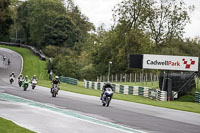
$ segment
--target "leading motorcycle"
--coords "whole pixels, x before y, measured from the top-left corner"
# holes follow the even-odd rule
[[[111,88],[106,88],[105,93],[104,91],[101,101],[102,99],[102,105],[105,106],[109,106],[111,100],[113,95],[113,92]]]

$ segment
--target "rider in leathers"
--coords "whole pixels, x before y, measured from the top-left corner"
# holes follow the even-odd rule
[[[112,85],[108,82],[109,83],[105,83],[102,89],[101,97],[100,100],[102,100],[102,97],[104,93],[106,90],[106,88],[111,88],[113,92],[113,88]]]
[[[56,85],[60,84],[59,77],[57,76],[54,77],[56,78],[52,81],[52,85],[51,92],[52,94],[52,90],[54,86],[55,85]],[[58,89],[59,90],[60,90],[59,86]]]

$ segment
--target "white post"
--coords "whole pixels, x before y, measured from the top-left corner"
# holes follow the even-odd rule
[[[137,73],[135,73],[135,83],[137,79]]]

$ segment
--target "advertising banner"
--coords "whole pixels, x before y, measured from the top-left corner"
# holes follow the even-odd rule
[[[146,69],[155,69],[168,70],[172,70],[189,71],[198,71],[199,62],[199,58],[198,57],[182,56],[178,56],[162,55],[158,55],[144,54],[143,57],[143,68]]]

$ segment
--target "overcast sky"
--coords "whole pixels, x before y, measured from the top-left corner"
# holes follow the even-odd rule
[[[80,9],[83,14],[89,18],[90,22],[94,23],[95,26],[98,27],[103,24],[104,24],[106,29],[110,29],[108,28],[113,24],[112,15],[112,10],[114,6],[122,0],[74,0],[74,2]],[[184,36],[187,37],[192,37],[192,38],[197,36],[200,37],[200,0],[184,0],[187,5],[195,5],[196,9],[195,10],[191,16],[191,24],[188,24],[185,29],[185,33],[186,32]]]

